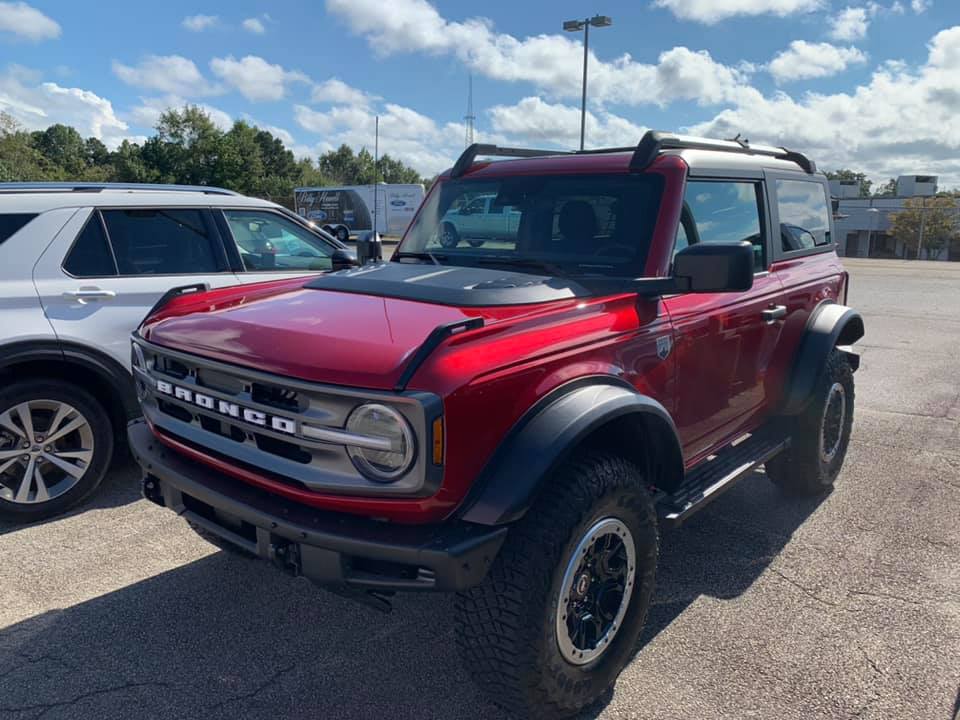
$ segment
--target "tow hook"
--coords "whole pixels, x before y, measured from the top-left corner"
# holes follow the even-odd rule
[[[285,572],[295,576],[299,575],[301,566],[299,550],[299,546],[294,543],[284,542],[279,542],[271,543],[269,551],[269,558],[273,564]]]

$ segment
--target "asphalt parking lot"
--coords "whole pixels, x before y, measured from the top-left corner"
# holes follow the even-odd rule
[[[836,491],[816,502],[783,499],[761,474],[746,480],[679,530],[664,533],[658,587],[642,649],[593,718],[914,718],[951,720],[960,701],[960,264],[851,260],[851,303],[865,314],[868,335],[862,343],[853,441]],[[264,563],[227,556],[193,535],[178,518],[139,499],[136,472],[128,462],[111,473],[95,503],[70,516],[23,529],[0,524],[0,718],[418,718],[497,719],[503,716],[476,691],[454,653],[452,607],[446,596],[400,596],[391,615],[383,615],[280,574]]]

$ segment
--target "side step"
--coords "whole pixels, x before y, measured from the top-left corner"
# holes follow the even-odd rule
[[[672,527],[679,526],[686,520],[767,461],[789,446],[789,437],[784,434],[767,431],[758,431],[757,433],[744,435],[732,444],[709,458],[687,473],[683,483],[672,493],[661,497],[661,516],[665,525]]]

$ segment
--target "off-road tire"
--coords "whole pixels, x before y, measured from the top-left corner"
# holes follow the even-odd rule
[[[484,583],[457,596],[456,636],[463,662],[494,703],[522,718],[559,718],[572,716],[602,697],[637,650],[654,586],[659,544],[655,510],[639,469],[624,458],[586,452],[569,461],[524,518],[512,528]],[[599,519],[613,517],[625,524],[634,540],[636,567],[633,590],[620,626],[605,652],[589,664],[575,665],[565,660],[559,649],[557,623],[559,596],[566,567],[583,536]]]
[[[14,383],[0,391],[0,414],[26,401],[48,400],[69,404],[87,419],[93,438],[94,444],[92,457],[79,481],[60,495],[47,501],[34,504],[17,503],[0,498],[0,520],[21,523],[41,521],[64,513],[81,503],[97,489],[113,459],[115,432],[109,415],[104,407],[91,393],[71,383],[51,378],[29,380]]]
[[[816,495],[829,491],[833,486],[842,466],[848,446],[852,427],[854,407],[854,385],[853,370],[845,354],[835,348],[828,357],[823,371],[814,391],[812,400],[801,414],[792,421],[793,425],[790,448],[767,462],[765,467],[768,477],[786,493],[796,495]],[[842,420],[839,424],[839,439],[833,457],[825,458],[821,451],[828,399],[837,394],[836,385],[842,388],[844,411]]]

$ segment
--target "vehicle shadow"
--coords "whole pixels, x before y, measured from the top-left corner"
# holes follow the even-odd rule
[[[454,646],[452,604],[449,597],[410,594],[396,598],[394,613],[385,615],[285,576],[264,563],[219,552],[176,569],[69,608],[45,613],[0,631],[0,717],[27,718],[43,713],[45,719],[75,717],[228,718],[394,718],[506,719],[482,697],[458,661]],[[785,500],[761,477],[749,478],[678,531],[663,533],[660,578],[643,643],[658,635],[701,594],[732,599],[747,590],[818,503]],[[582,717],[595,718],[612,698],[611,694]]]
[[[141,471],[124,447],[119,452],[101,484],[90,498],[68,512],[51,518],[33,523],[15,523],[0,519],[0,535],[70,517],[90,510],[119,507],[140,500],[140,485]]]

